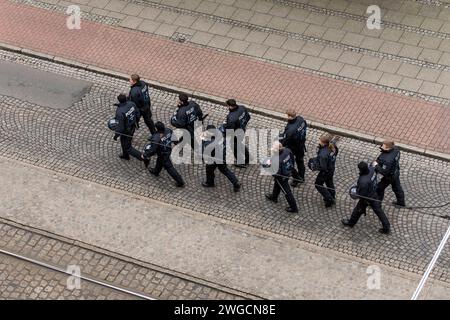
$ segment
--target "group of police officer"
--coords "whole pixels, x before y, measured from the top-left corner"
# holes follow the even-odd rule
[[[172,130],[159,121],[154,123],[152,116],[149,86],[136,73],[130,76],[130,91],[128,96],[119,94],[115,117],[108,122],[109,128],[115,132],[114,140],[120,139],[122,150],[121,159],[129,160],[131,156],[143,162],[148,168],[151,156],[157,156],[155,167],[148,171],[158,177],[163,167],[176,182],[176,187],[185,187],[185,182],[173,165],[171,158],[172,146],[183,141],[175,138]],[[363,162],[358,163],[359,175],[357,183],[350,191],[352,197],[359,200],[350,218],[341,220],[345,226],[353,227],[370,206],[383,224],[380,233],[390,233],[390,224],[381,206],[386,188],[391,185],[397,199],[394,205],[398,207],[405,207],[405,197],[400,181],[400,151],[392,141],[385,141],[381,148],[381,153],[375,162],[370,164]],[[296,187],[305,182],[305,160],[306,142],[308,123],[293,110],[287,112],[288,121],[280,138],[272,147],[272,156],[262,164],[264,168],[271,168],[276,161],[277,172],[271,172],[274,179],[273,192],[265,195],[267,199],[276,203],[281,192],[283,192],[289,205],[285,210],[292,213],[298,212],[298,207],[290,186]],[[227,177],[236,193],[241,190],[241,185],[235,174],[228,167],[225,159],[227,132],[244,132],[251,117],[248,110],[233,99],[226,100],[229,111],[225,122],[218,129],[213,125],[208,125],[200,137],[202,154],[205,149],[210,148],[210,157],[202,157],[206,165],[206,180],[201,184],[207,188],[214,187],[216,169]],[[326,132],[319,139],[316,157],[309,159],[308,166],[311,170],[317,172],[315,187],[322,197],[326,208],[335,206],[336,192],[334,182],[336,162],[339,151],[337,144],[338,138]],[[179,102],[175,113],[170,120],[172,126],[186,130],[190,135],[190,146],[194,149],[196,142],[194,138],[195,124],[204,120],[209,115],[204,115],[199,105],[185,94],[179,94]],[[247,167],[250,161],[250,155],[244,141],[244,135],[233,134],[234,146],[233,154],[236,161],[235,166],[243,168]],[[151,134],[150,143],[146,145],[142,153],[132,146],[132,139],[142,117]],[[221,155],[216,154],[218,143],[220,147]],[[377,173],[383,177],[377,181]],[[289,186],[290,176],[293,180]]]

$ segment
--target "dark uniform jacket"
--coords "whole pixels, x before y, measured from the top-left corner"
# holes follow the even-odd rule
[[[138,108],[143,109],[150,107],[150,103],[145,103],[144,95],[148,94],[148,87],[146,83],[144,81],[140,80],[140,81],[133,85],[132,85],[130,90],[128,99],[135,103]]]
[[[376,175],[375,168],[373,167],[369,167],[369,171],[368,173],[364,175],[360,175],[358,179],[357,186],[357,195],[368,198],[377,198],[376,191]]]
[[[130,101],[126,101],[128,102],[115,104],[117,106],[115,118],[118,122],[118,126],[116,130],[117,133],[127,134],[131,132],[134,128],[138,118],[139,118],[139,111],[134,103]]]
[[[177,111],[175,116],[171,118],[171,123],[174,127],[178,128],[193,129],[194,127],[194,122],[203,119],[203,113],[200,107],[197,103],[193,101],[189,101],[189,102],[179,107]]]
[[[292,152],[289,148],[283,148],[278,155],[272,156],[271,160],[272,166],[276,161],[280,161],[279,162],[278,170],[276,174],[274,174],[274,177],[279,178],[287,178],[291,176],[292,174],[292,170],[294,166],[294,160],[295,160],[294,156]]]
[[[234,130],[241,129],[245,131],[246,128],[242,126],[242,121],[246,114],[248,114],[247,109],[243,106],[239,106],[232,111],[231,110],[227,116],[226,121],[224,128],[226,129],[230,129]]]
[[[170,156],[172,149],[172,142],[173,144],[172,138],[173,132],[170,128],[166,128],[163,134],[158,133],[153,134],[150,140],[150,145],[145,148],[145,156],[148,158],[156,154],[158,156]]]
[[[290,148],[293,152],[300,151],[304,151],[306,138],[306,134],[307,124],[305,120],[300,116],[299,116],[294,119],[289,120],[281,137],[280,141],[283,146]]]
[[[400,150],[396,147],[386,152],[382,152],[376,160],[378,164],[376,167],[376,171],[386,177],[392,177],[398,175],[400,172],[399,162],[400,158]]]
[[[319,167],[319,171],[326,173],[333,173],[335,169],[336,158],[338,154],[338,149],[336,145],[334,145],[336,151],[334,152],[327,146],[320,146],[318,150],[317,156],[317,160]]]

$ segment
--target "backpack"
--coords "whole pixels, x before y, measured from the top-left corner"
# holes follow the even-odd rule
[[[150,105],[150,98],[149,87],[147,83],[143,82],[144,85],[141,90],[142,99],[143,99],[144,106]]]
[[[280,164],[281,168],[281,174],[286,177],[289,177],[291,174],[294,167],[294,161],[292,156],[289,156]]]
[[[307,122],[303,119],[303,120],[301,124],[297,129],[296,132],[296,136],[297,140],[302,142],[306,141],[307,131]]]
[[[131,106],[127,112],[123,114],[125,123],[125,127],[127,131],[129,131],[135,128],[137,124],[137,115],[136,110],[134,105],[132,106]]]
[[[244,130],[245,130],[247,125],[251,118],[250,114],[249,113],[245,108],[244,111],[239,117],[240,128]]]

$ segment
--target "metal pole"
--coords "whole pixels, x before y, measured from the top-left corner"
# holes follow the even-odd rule
[[[433,257],[433,258],[428,266],[426,271],[421,280],[414,294],[411,299],[412,300],[417,300],[417,299],[434,267],[434,266],[438,259],[447,241],[450,236],[450,227],[449,227],[440,244]]]

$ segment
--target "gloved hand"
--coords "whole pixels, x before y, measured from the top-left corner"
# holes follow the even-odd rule
[[[117,133],[113,138],[115,142],[116,140],[117,142],[117,140],[119,136]]]

